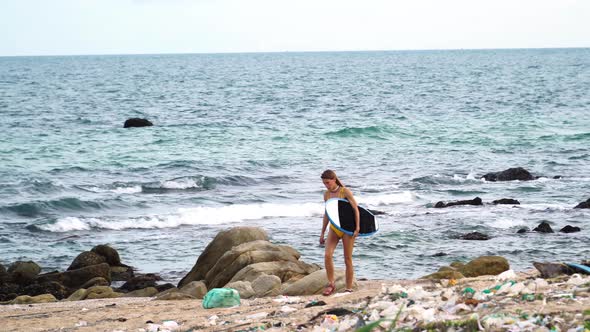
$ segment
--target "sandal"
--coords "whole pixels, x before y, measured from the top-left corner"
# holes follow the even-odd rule
[[[353,289],[349,288],[348,288],[343,291],[346,293],[352,293],[355,291]]]
[[[335,291],[336,289],[335,284],[329,283],[325,288],[323,292],[323,295],[326,296],[332,295]]]

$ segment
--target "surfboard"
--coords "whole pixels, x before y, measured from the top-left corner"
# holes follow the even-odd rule
[[[570,263],[566,263],[568,266],[578,270],[584,271],[585,273],[590,274],[590,267],[585,265]]]
[[[354,231],[356,227],[354,219],[354,214],[352,206],[346,199],[332,198],[325,201],[325,212],[331,224],[337,229],[348,235],[353,235]],[[359,236],[369,236],[374,234],[378,231],[379,227],[374,215],[369,211],[363,207],[359,206],[360,227]]]

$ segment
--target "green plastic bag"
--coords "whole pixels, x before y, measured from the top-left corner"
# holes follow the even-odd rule
[[[203,299],[202,305],[204,309],[227,307],[240,306],[240,297],[238,291],[234,289],[230,288],[214,288],[207,292],[207,293]]]

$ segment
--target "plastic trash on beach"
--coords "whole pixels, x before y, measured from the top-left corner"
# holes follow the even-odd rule
[[[501,281],[513,280],[517,278],[517,277],[516,273],[512,270],[508,270],[501,273],[495,277],[496,280]]]
[[[278,297],[272,300],[275,302],[289,304],[293,304],[301,302],[301,297],[289,296],[279,295],[281,296],[276,296]]]
[[[179,324],[175,321],[169,320],[162,322],[162,328],[163,330],[172,331],[176,331],[180,329],[180,328]]]
[[[234,289],[230,288],[214,288],[207,292],[207,293],[203,299],[202,306],[206,309],[226,307],[232,307],[240,305],[240,297],[238,291]]]

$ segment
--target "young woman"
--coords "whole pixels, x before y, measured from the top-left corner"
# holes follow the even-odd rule
[[[324,213],[321,233],[319,241],[321,245],[325,243],[325,266],[328,283],[322,295],[328,296],[334,293],[336,289],[335,283],[334,270],[333,255],[338,242],[342,239],[344,250],[344,255],[346,270],[346,292],[352,292],[354,273],[352,258],[352,254],[355,240],[360,230],[359,221],[359,215],[357,203],[351,191],[342,184],[333,170],[327,170],[322,173],[321,178],[327,190],[324,194],[324,201],[333,198],[343,198],[348,200],[352,206],[355,213],[355,218],[356,228],[352,236],[345,234],[330,224],[330,229],[326,240],[324,237],[326,229],[329,223],[328,216]]]

